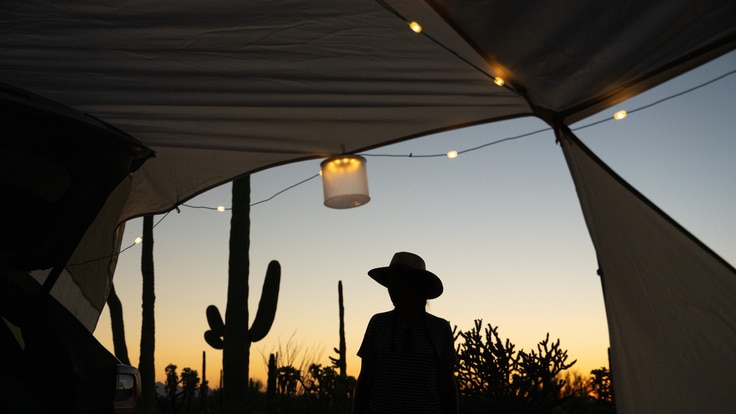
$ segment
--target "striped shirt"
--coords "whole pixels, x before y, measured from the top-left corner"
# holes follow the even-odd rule
[[[448,321],[425,312],[422,322],[410,328],[397,318],[395,311],[376,314],[371,318],[358,354],[363,360],[373,361],[375,365],[375,378],[368,400],[368,408],[370,413],[438,414],[442,412],[438,390],[438,372],[441,368],[452,370],[457,361],[452,332]]]

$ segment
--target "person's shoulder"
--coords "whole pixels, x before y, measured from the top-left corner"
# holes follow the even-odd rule
[[[375,314],[371,317],[370,322],[373,323],[379,323],[383,322],[390,321],[393,319],[393,315],[394,311],[390,309],[390,311],[383,312]]]
[[[449,327],[449,321],[443,318],[433,315],[429,313],[425,313],[427,322],[428,323],[436,325],[448,325]]]
[[[388,311],[374,314],[371,319],[383,320],[392,318],[394,313],[394,310],[390,310]]]

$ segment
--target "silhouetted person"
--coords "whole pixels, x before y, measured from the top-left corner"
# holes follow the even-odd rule
[[[457,360],[452,332],[448,321],[427,313],[425,309],[427,300],[440,296],[443,291],[442,282],[436,275],[428,271],[422,258],[412,253],[398,252],[393,257],[389,266],[369,270],[368,275],[387,288],[394,307],[392,311],[376,314],[371,318],[358,354],[363,361],[354,394],[353,414],[448,414],[456,414],[458,410],[458,394],[453,372]]]

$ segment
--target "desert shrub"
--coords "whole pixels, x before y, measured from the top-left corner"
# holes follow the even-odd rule
[[[476,320],[471,330],[458,332],[455,327],[455,339],[461,341],[457,346],[458,362],[456,376],[461,397],[461,410],[466,413],[484,412],[505,413],[552,413],[562,404],[563,400],[561,392],[566,383],[560,373],[574,365],[576,361],[567,362],[568,357],[567,352],[560,347],[560,341],[551,342],[548,333],[545,339],[539,342],[536,349],[529,352],[522,350],[517,352],[513,343],[508,339],[502,340],[498,332],[498,328],[488,324],[483,328],[482,320]]]

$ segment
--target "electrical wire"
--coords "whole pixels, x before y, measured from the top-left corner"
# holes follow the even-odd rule
[[[736,68],[713,79],[707,81],[680,92],[663,98],[643,106],[630,110],[627,114],[632,114],[652,107],[672,99],[688,94],[736,73]],[[527,137],[551,130],[553,128],[544,128],[519,135],[504,138],[456,152],[458,155],[476,151],[497,144]],[[495,78],[485,71],[422,30],[420,34],[422,35],[490,79]],[[417,158],[425,158],[446,157],[448,153],[416,155],[412,153],[406,154],[376,154],[364,153],[363,156],[374,157]],[[290,190],[312,180],[321,174],[316,174],[279,191],[267,198],[251,204],[250,207],[256,206],[265,203]],[[379,4],[408,24],[412,23],[383,0],[374,0]],[[114,254],[67,266],[76,266],[116,256],[138,244],[134,243]],[[577,131],[614,120],[611,116],[571,129]],[[179,206],[195,209],[202,209],[223,211],[220,207],[198,206],[186,204],[180,204]],[[154,226],[155,227],[168,216],[171,210],[159,219]],[[518,94],[515,89],[506,84],[502,86]],[[223,210],[231,210],[232,208],[227,207]]]
[[[472,62],[430,35],[423,30],[418,34],[422,35],[429,40],[446,51],[454,56],[461,61],[474,69],[491,80],[495,81],[496,77],[490,74]],[[383,0],[374,0],[380,5],[403,21],[410,26],[413,22],[408,19]],[[521,95],[517,90],[507,83],[504,82],[501,86],[507,89],[517,95]]]
[[[135,246],[135,245],[139,243],[134,243],[120,250],[119,252],[104,256],[99,257],[82,262],[77,263],[67,264],[66,267],[80,266],[97,261],[103,260],[111,258],[118,256],[124,252]],[[155,222],[152,228],[155,228],[159,224],[170,214],[172,210],[167,212]]]
[[[674,98],[682,96],[695,91],[736,73],[736,69],[717,77],[694,86],[690,88],[634,109],[627,112],[631,114],[647,109]],[[544,132],[553,130],[551,128],[544,128],[514,136],[502,138],[497,140],[474,147],[469,148],[456,152],[459,154],[463,154],[479,150],[494,145],[535,135]],[[447,157],[447,153],[435,154],[427,154],[419,155],[411,153],[407,154],[379,154],[363,153],[362,156],[369,157],[419,158],[424,158]],[[251,207],[273,200],[274,198],[319,176],[319,173],[312,176],[287,187],[260,201],[250,204]],[[607,122],[615,120],[612,116],[571,129],[574,131],[580,130]],[[182,204],[179,206],[195,209],[219,210],[217,207],[203,206],[197,206],[186,204]],[[120,253],[134,246],[134,244],[123,249]],[[225,210],[232,210],[226,206]],[[159,222],[166,217],[165,215]]]

